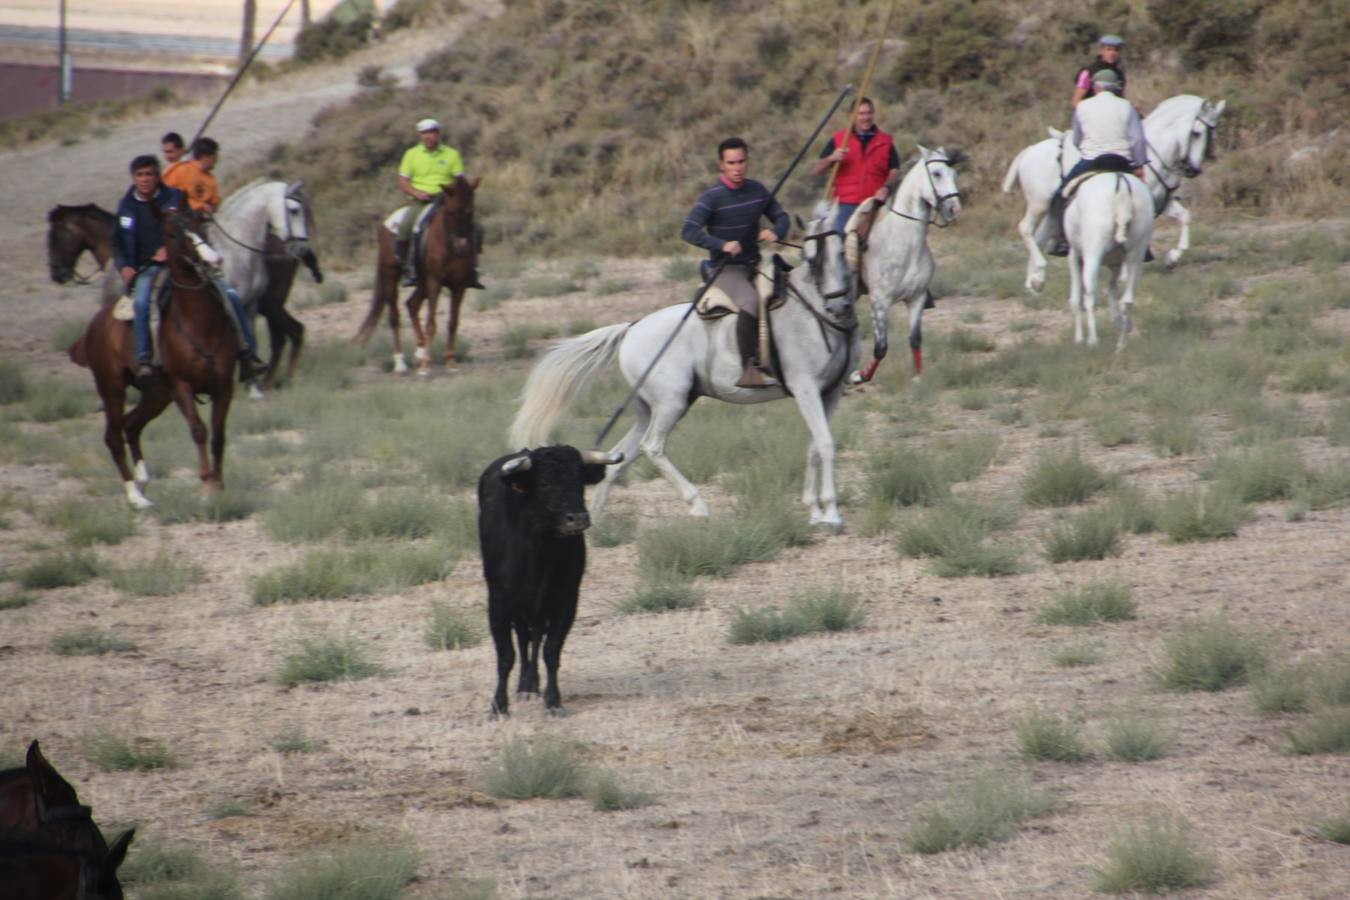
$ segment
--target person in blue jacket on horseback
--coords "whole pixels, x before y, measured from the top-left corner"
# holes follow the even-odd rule
[[[138,384],[144,385],[154,378],[149,317],[152,283],[167,261],[162,222],[162,218],[168,211],[186,208],[186,200],[180,191],[161,184],[158,159],[149,154],[137,156],[130,164],[132,184],[118,203],[113,239],[113,258],[127,291],[134,291],[134,342]]]

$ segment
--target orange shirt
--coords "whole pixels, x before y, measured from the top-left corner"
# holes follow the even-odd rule
[[[163,173],[162,180],[166,185],[181,190],[187,198],[190,206],[194,211],[202,212],[208,205],[213,209],[218,209],[221,201],[215,176],[202,170],[195,160],[182,160],[171,165]]]

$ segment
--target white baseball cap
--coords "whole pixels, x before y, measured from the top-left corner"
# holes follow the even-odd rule
[[[437,131],[441,130],[440,122],[432,118],[424,118],[417,123],[416,128],[419,133],[436,130]]]

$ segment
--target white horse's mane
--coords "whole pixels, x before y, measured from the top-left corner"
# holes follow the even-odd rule
[[[1183,94],[1171,97],[1163,101],[1145,118],[1145,122],[1151,122],[1160,130],[1164,129],[1175,120],[1193,120],[1200,112],[1206,102],[1205,98],[1195,95]]]

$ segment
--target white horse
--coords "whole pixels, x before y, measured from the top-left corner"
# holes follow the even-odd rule
[[[1148,149],[1146,182],[1152,196],[1155,215],[1169,215],[1181,225],[1177,246],[1168,252],[1164,260],[1168,266],[1175,265],[1189,245],[1190,212],[1174,197],[1184,178],[1194,177],[1202,173],[1204,161],[1210,154],[1213,131],[1227,103],[1222,100],[1216,104],[1195,95],[1179,95],[1162,102],[1143,122]],[[1023,149],[1011,162],[1003,183],[1003,192],[1009,193],[1020,184],[1027,208],[1017,228],[1029,252],[1025,287],[1034,294],[1044,286],[1047,260],[1043,252],[1049,240],[1047,217],[1051,200],[1063,177],[1081,157],[1069,133],[1049,128],[1050,137]]]
[[[1107,295],[1112,318],[1119,331],[1116,352],[1123,350],[1131,329],[1135,286],[1152,233],[1154,217],[1152,197],[1146,185],[1131,173],[1106,172],[1088,175],[1080,182],[1065,210],[1065,229],[1070,247],[1069,262],[1071,289],[1069,302],[1074,314],[1075,343],[1084,342],[1083,318],[1086,317],[1087,344],[1094,347],[1098,342],[1095,319],[1096,285],[1100,269],[1105,266],[1108,272]]]
[[[928,286],[936,267],[927,240],[928,226],[935,222],[944,228],[960,215],[961,207],[954,166],[961,160],[941,147],[934,152],[919,145],[916,161],[901,181],[890,203],[879,212],[871,229],[859,269],[871,299],[875,339],[872,360],[861,370],[850,376],[853,384],[871,380],[880,361],[887,353],[887,317],[889,309],[897,301],[904,302],[908,311],[909,338],[916,380],[922,375],[922,342],[921,319],[929,298]]]
[[[736,316],[686,323],[651,370],[634,400],[635,424],[612,450],[623,455],[621,464],[611,466],[593,498],[592,511],[600,510],[612,485],[641,450],[676,487],[694,516],[709,516],[709,509],[695,486],[676,469],[664,452],[668,435],[699,395],[738,404],[753,404],[793,396],[811,434],[802,500],[809,507],[811,523],[841,530],[834,476],[835,447],[829,421],[860,351],[851,278],[842,253],[842,242],[820,208],[803,241],[803,264],[789,274],[787,301],[770,315],[771,328],[781,366],[781,386],[753,389],[736,387],[744,369],[736,341]],[[590,377],[615,358],[629,384],[636,384],[688,308],[682,304],[663,308],[633,323],[613,324],[556,344],[534,368],[524,388],[521,407],[511,430],[511,445],[517,448],[543,445],[564,407]]]
[[[312,211],[301,180],[291,183],[258,179],[244,186],[226,198],[208,226],[208,240],[223,258],[223,271],[226,281],[237,290],[249,316],[256,316],[260,311],[267,320],[272,337],[272,366],[273,376],[285,334],[294,341],[291,360],[292,370],[304,328],[282,308],[298,261],[304,262],[317,283],[323,279],[310,241],[313,229]],[[250,394],[255,400],[263,395],[256,384],[250,384]],[[279,287],[283,295],[273,297]]]

